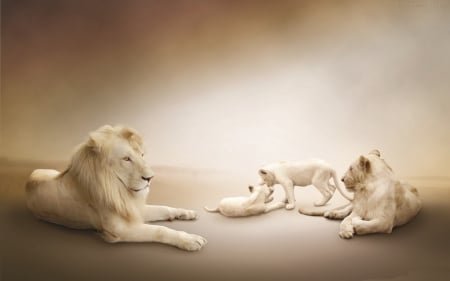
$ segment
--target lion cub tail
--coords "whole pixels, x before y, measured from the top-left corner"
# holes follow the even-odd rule
[[[342,189],[337,178],[336,172],[333,169],[332,173],[332,177],[335,185],[338,190],[344,198],[351,202],[352,200],[353,202],[353,198],[351,198],[346,194],[345,193]]]
[[[209,212],[219,212],[219,209],[217,208],[212,209],[207,207],[208,206],[204,206],[204,209]]]

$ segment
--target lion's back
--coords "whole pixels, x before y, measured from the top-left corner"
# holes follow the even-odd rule
[[[409,221],[418,214],[422,207],[422,203],[417,189],[408,183],[403,181],[397,181],[396,186],[396,197],[395,195],[396,203],[396,220],[395,224],[396,226],[404,224]]]

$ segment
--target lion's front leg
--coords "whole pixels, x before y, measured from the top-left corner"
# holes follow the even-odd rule
[[[348,239],[353,238],[353,236],[355,232],[352,222],[354,218],[358,217],[356,214],[352,213],[344,219],[341,223],[340,226],[340,230],[339,235],[341,238]]]
[[[281,183],[280,183],[283,187],[285,192],[286,198],[285,203],[287,203],[285,207],[287,210],[291,210],[295,208],[295,203],[294,186],[292,181],[289,181],[287,180]]]
[[[145,222],[162,221],[179,219],[184,220],[193,220],[198,217],[195,211],[178,208],[168,207],[169,206],[149,205],[145,205],[143,212],[143,218]]]
[[[103,238],[108,242],[156,242],[171,245],[187,251],[199,251],[207,242],[207,240],[199,235],[191,234],[181,231],[177,231],[163,226],[143,224],[120,224],[108,230],[102,230]]]
[[[393,227],[391,222],[390,224],[387,220],[383,219],[363,220],[361,218],[357,217],[352,219],[352,224],[354,228],[356,234],[361,235],[373,233],[391,233]]]

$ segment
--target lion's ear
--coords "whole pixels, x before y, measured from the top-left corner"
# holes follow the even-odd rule
[[[114,131],[113,127],[109,125],[105,125],[90,133],[88,141],[86,142],[86,146],[92,150],[93,151],[100,151],[104,142],[106,136]]]
[[[359,159],[359,163],[360,167],[362,167],[364,172],[367,173],[369,173],[371,165],[369,159],[368,159],[365,157],[361,155]]]
[[[140,146],[144,145],[143,144],[143,139],[141,135],[135,130],[131,128],[127,127],[119,127],[119,132],[120,136],[130,142],[135,142]]]
[[[268,171],[264,169],[260,169],[259,172],[259,174],[263,175],[267,175],[268,173]]]
[[[120,135],[124,138],[128,140],[130,140],[132,138],[136,135],[136,131],[130,128],[126,127],[121,127],[120,130]]]
[[[99,131],[96,131],[89,134],[89,138],[86,144],[87,147],[92,151],[98,152],[102,149],[101,148],[103,142],[103,138],[104,138],[103,134],[98,132]]]
[[[381,156],[381,154],[379,150],[378,149],[374,149],[370,151],[369,154],[375,155],[379,157]]]

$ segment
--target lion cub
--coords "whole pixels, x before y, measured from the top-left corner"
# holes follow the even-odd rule
[[[274,189],[264,184],[254,186],[249,186],[249,190],[252,194],[248,197],[228,197],[221,200],[218,207],[211,209],[205,206],[204,209],[209,212],[219,212],[223,215],[229,217],[238,217],[256,215],[269,212],[284,207],[286,203],[280,202],[270,203],[273,199],[273,195]]]
[[[313,204],[316,206],[321,206],[326,204],[331,198],[337,186],[339,191],[346,199],[351,200],[341,189],[339,185],[335,170],[331,168],[329,164],[322,160],[318,159],[311,159],[311,160],[300,162],[281,162],[269,164],[263,167],[258,171],[264,183],[271,187],[276,184],[279,184],[283,186],[286,196],[286,209],[290,210],[295,207],[294,186],[304,186],[313,185],[319,190],[323,197],[323,198]],[[329,183],[330,178],[332,178],[335,185]]]

